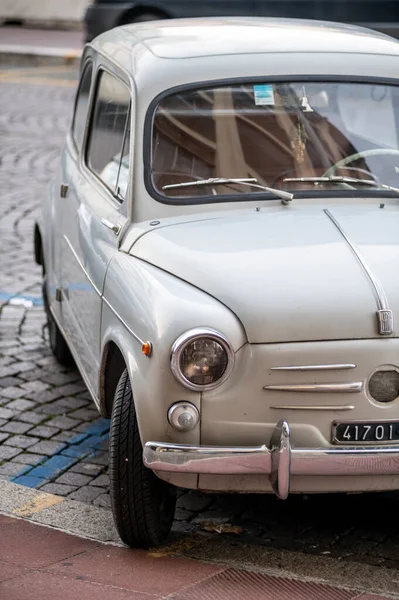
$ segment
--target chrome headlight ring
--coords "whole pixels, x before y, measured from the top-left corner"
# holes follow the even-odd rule
[[[234,367],[235,355],[234,351],[227,337],[221,333],[213,329],[204,327],[199,327],[190,330],[178,337],[171,348],[170,362],[172,371],[176,379],[187,388],[196,391],[206,391],[214,389],[224,383],[230,375]],[[213,382],[208,384],[196,384],[187,379],[182,372],[181,367],[181,357],[183,352],[187,347],[191,343],[202,338],[207,338],[216,341],[222,347],[226,354],[227,362],[226,367],[220,378]]]

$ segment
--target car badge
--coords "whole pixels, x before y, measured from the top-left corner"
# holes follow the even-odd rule
[[[393,333],[393,315],[392,310],[387,309],[377,311],[377,316],[379,331],[379,335],[389,335]]]

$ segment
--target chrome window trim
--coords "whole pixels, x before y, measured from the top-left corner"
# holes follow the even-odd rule
[[[273,371],[304,371],[339,370],[345,370],[357,368],[355,364],[320,364],[318,365],[301,365],[283,366],[271,367],[270,370]]]
[[[235,359],[235,353],[227,337],[218,331],[211,328],[203,327],[199,327],[187,331],[177,338],[172,346],[170,356],[170,362],[172,373],[179,382],[187,388],[196,391],[206,391],[211,390],[219,386],[227,380],[233,370]],[[206,385],[202,385],[194,384],[184,377],[180,369],[180,360],[181,354],[188,343],[203,337],[207,337],[215,340],[222,345],[227,355],[227,364],[224,374],[216,381]]]

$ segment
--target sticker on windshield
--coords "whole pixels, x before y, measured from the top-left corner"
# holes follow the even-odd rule
[[[262,85],[254,85],[254,90],[255,104],[258,105],[275,105],[273,85],[271,84],[264,84]]]

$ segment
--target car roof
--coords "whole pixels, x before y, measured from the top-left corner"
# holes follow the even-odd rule
[[[181,59],[239,54],[315,52],[353,53],[383,55],[399,55],[399,42],[393,38],[375,31],[353,25],[324,21],[251,17],[219,17],[209,18],[175,19],[145,22],[119,27],[106,32],[96,38],[92,45],[118,61],[123,60],[123,55],[130,50],[135,53],[140,45],[140,53],[146,52],[159,59]]]

